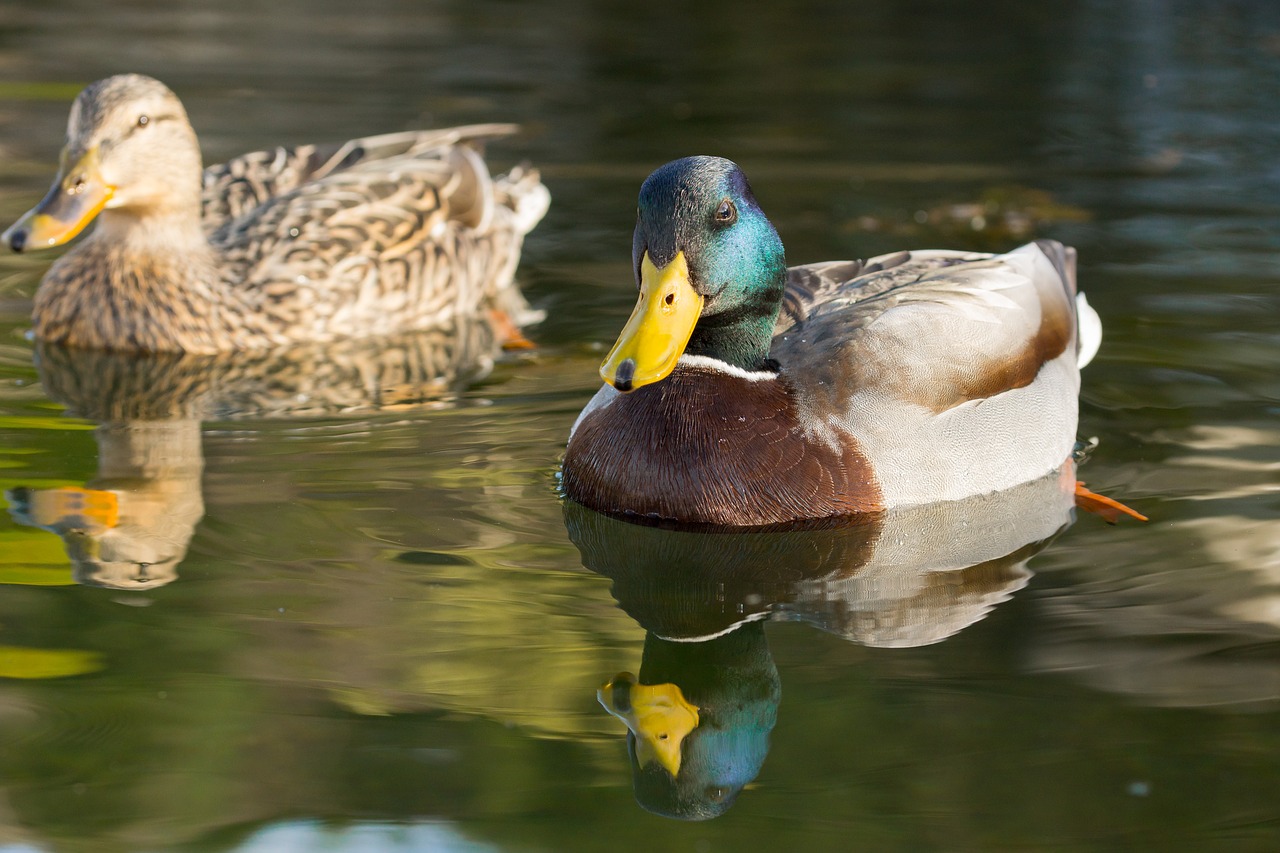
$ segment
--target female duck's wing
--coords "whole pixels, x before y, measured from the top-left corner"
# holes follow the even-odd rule
[[[510,284],[525,233],[543,217],[550,197],[533,170],[518,169],[495,183],[477,149],[454,134],[441,134],[431,145],[422,140],[402,155],[378,159],[365,158],[328,171],[225,222],[209,239],[222,256],[224,273],[235,288],[288,337],[322,340],[340,336],[378,334],[429,326],[456,314],[473,312]]]
[[[308,183],[361,164],[412,156],[416,152],[429,151],[460,144],[467,144],[478,151],[485,140],[515,134],[519,128],[512,124],[485,124],[435,130],[398,132],[356,139],[340,143],[317,144],[252,152],[206,169],[203,174],[202,201],[202,219],[206,233],[213,234],[233,220],[251,213],[274,198],[290,193]]]

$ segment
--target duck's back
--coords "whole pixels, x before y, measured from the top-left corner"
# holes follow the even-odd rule
[[[874,469],[887,506],[955,499],[1007,488],[1053,470],[1067,460],[1075,440],[1080,355],[1074,251],[1052,241],[1039,241],[1003,255],[939,251],[900,253],[860,262],[839,262],[793,268],[771,353],[798,392],[809,429],[819,438],[836,443],[851,435]],[[1082,310],[1093,341],[1097,317],[1085,306]]]
[[[402,167],[438,175],[452,147],[463,144],[479,154],[484,141],[514,134],[519,128],[511,124],[486,124],[433,130],[418,130],[372,136],[339,143],[309,144],[288,148],[283,146],[245,154],[205,169],[202,178],[202,221],[207,234],[214,235],[236,219],[254,215],[259,208],[308,184],[320,182],[333,175],[361,166],[392,171]]]
[[[525,305],[508,294],[525,235],[542,218],[550,198],[534,171],[519,169],[493,180],[480,153],[481,140],[514,131],[510,125],[481,125],[440,131],[410,132],[356,140],[335,147],[309,146],[251,154],[205,171],[204,226],[220,257],[226,285],[245,294],[287,339],[318,341],[351,336],[382,335],[431,326],[492,306]]]

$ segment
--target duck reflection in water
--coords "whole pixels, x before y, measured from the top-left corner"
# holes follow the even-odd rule
[[[892,510],[818,527],[763,528],[746,532],[649,526],[603,515],[566,500],[566,527],[587,568],[612,579],[614,599],[647,631],[639,676],[622,672],[598,690],[600,704],[626,724],[634,789],[639,804],[661,815],[696,820],[721,816],[763,766],[781,697],[781,682],[768,648],[764,623],[771,620],[801,621],[865,646],[904,648],[940,642],[981,619],[1026,584],[1031,575],[1025,564],[1075,519],[1075,469],[1070,462],[1055,474],[1004,491],[968,499]]]
[[[646,636],[639,678],[622,672],[598,691],[599,700],[607,710],[625,722],[629,730],[628,745],[636,798],[646,809],[663,815],[696,820],[717,817],[732,805],[741,789],[756,777],[764,762],[781,695],[781,684],[760,622],[753,622],[710,640],[692,643],[666,640],[649,631]]]
[[[201,485],[203,466],[199,420],[177,419],[170,421],[103,422],[94,430],[99,454],[99,475],[83,487],[37,488],[18,487],[7,492],[12,517],[20,523],[48,530],[62,537],[77,583],[120,589],[146,590],[167,584],[177,577],[177,570],[204,510]]]
[[[204,420],[293,418],[445,403],[459,390],[487,376],[502,353],[507,329],[485,316],[458,319],[433,330],[384,341],[355,341],[216,356],[163,354],[141,356],[37,344],[36,360],[42,385],[52,399],[66,406],[69,414],[97,421],[98,475],[82,487],[38,488],[20,486],[6,492],[10,514],[17,522],[51,531],[63,539],[76,583],[120,589],[145,591],[173,581],[205,510],[201,487],[204,464],[201,425]]]

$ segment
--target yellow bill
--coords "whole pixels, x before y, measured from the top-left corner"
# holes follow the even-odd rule
[[[678,776],[682,760],[682,744],[685,739],[699,724],[699,708],[686,700],[679,686],[674,684],[648,685],[639,684],[631,673],[622,672],[598,690],[598,700],[605,709],[623,721],[636,738],[636,761],[643,768],[656,761],[674,777]]]
[[[17,252],[26,250],[47,248],[64,244],[76,236],[97,216],[114,194],[115,188],[104,181],[100,172],[98,150],[95,146],[87,152],[76,162],[69,165],[65,162],[47,195],[40,203],[0,236],[1,240]]]
[[[654,266],[647,252],[642,258],[640,295],[636,306],[618,340],[601,366],[600,373],[605,382],[624,392],[662,380],[671,373],[685,348],[702,311],[703,297],[695,291],[690,281],[687,263],[683,252],[678,252],[669,264],[660,269]]]

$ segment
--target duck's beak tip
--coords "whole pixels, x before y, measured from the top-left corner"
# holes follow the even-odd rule
[[[28,229],[15,226],[7,230],[0,237],[0,242],[7,244],[12,251],[16,253],[22,253],[26,247],[29,235]]]

